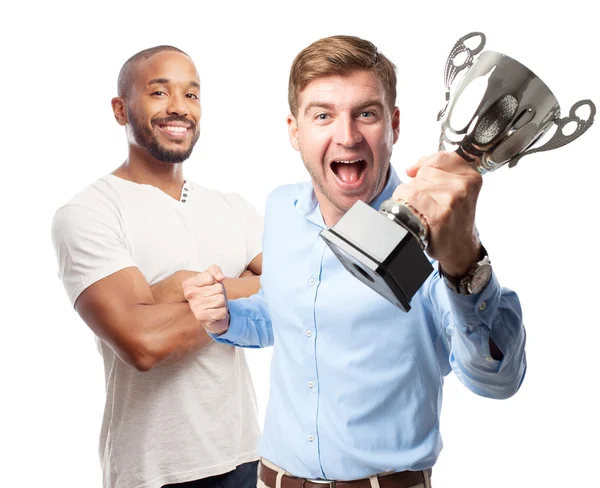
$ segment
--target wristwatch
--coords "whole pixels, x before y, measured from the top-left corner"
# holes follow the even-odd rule
[[[439,274],[443,277],[448,287],[458,294],[467,295],[480,293],[486,286],[489,282],[492,276],[492,270],[491,263],[485,248],[481,245],[481,252],[478,260],[470,269],[465,276],[458,278],[450,276],[445,274],[440,264],[438,263]]]

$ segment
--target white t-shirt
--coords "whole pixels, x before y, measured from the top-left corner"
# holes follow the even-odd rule
[[[104,361],[106,385],[106,400],[99,447],[105,488],[158,488],[165,484],[204,478],[230,471],[238,465],[258,458],[256,448],[260,432],[255,397],[243,349],[212,342],[200,351],[175,364],[162,365],[143,373],[123,362],[105,342],[97,341]],[[56,213],[52,227],[52,236],[59,263],[59,275],[73,305],[84,289],[97,281],[126,267],[137,266],[151,285],[168,277],[178,270],[203,270],[217,263],[227,277],[237,277],[261,251],[262,217],[240,195],[214,191],[186,182],[179,202],[155,187],[134,183],[109,174],[79,193]]]

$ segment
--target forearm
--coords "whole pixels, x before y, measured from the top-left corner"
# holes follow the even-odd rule
[[[183,295],[182,284],[184,280],[193,276],[198,273],[196,271],[188,270],[179,270],[172,275],[150,286],[155,303],[182,303],[187,301]]]
[[[168,364],[179,361],[200,350],[212,341],[210,337],[205,330],[197,321],[187,303],[144,305],[138,305],[131,311],[131,320],[138,325],[138,342],[141,346],[138,350],[135,359],[135,367],[143,371],[149,370],[159,365]]]
[[[260,288],[260,276],[250,276],[252,277],[234,278],[227,278],[222,282],[226,293],[227,298],[231,300],[241,298],[249,297],[257,293]]]
[[[184,295],[182,285],[183,281],[196,275],[199,272],[188,270],[180,270],[169,277],[151,286],[151,290],[156,303],[182,303],[187,301]],[[248,297],[258,292],[260,288],[260,276],[250,276],[241,278],[227,278],[222,282],[225,288],[226,294],[229,299],[234,299]]]
[[[75,305],[82,318],[97,336],[111,347],[123,361],[141,371],[147,371],[160,364],[179,360],[202,348],[211,341],[205,330],[196,320],[187,303],[155,304],[150,300],[131,305],[123,305],[113,296],[108,296],[96,307],[85,306],[86,296]]]

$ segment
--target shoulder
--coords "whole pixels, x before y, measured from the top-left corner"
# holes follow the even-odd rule
[[[210,208],[215,211],[230,212],[243,215],[257,213],[256,207],[244,196],[237,192],[230,192],[213,189],[196,184],[190,183],[195,196],[195,200],[203,209]]]
[[[77,193],[56,211],[52,220],[52,233],[55,238],[93,223],[101,222],[113,226],[119,226],[120,218],[120,203],[122,199],[122,192],[108,174],[107,176],[101,178]]]
[[[214,189],[190,182],[188,182],[192,189],[195,201],[204,208],[210,205],[210,208],[219,210],[230,211],[239,211],[240,209],[249,205],[247,200],[240,194],[235,192],[230,192]]]

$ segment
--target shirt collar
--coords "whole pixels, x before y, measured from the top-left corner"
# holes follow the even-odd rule
[[[311,181],[302,184],[299,193],[295,202],[296,211],[302,216],[307,218],[312,222],[324,228],[325,226],[318,201],[315,194],[313,185]],[[383,201],[391,198],[395,189],[401,182],[397,174],[390,163],[387,181],[383,189],[380,193],[369,205],[377,210]]]

